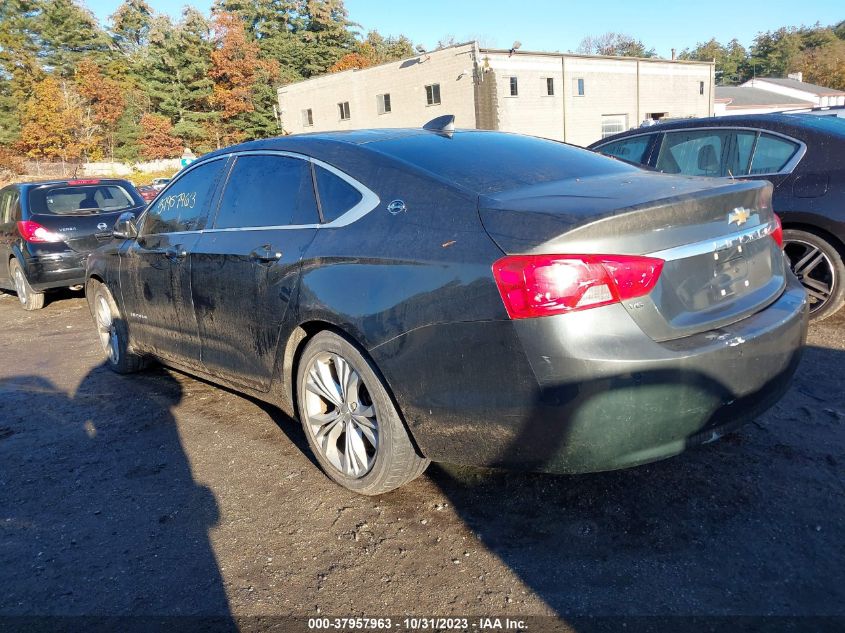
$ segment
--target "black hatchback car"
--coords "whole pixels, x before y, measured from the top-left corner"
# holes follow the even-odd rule
[[[0,289],[14,290],[25,310],[35,310],[44,307],[45,291],[58,288],[84,285],[86,258],[91,251],[112,239],[112,229],[117,218],[124,211],[140,212],[145,204],[131,183],[123,180],[76,179],[60,181],[22,183],[10,185],[0,190]]]
[[[601,155],[548,140],[494,132],[454,131],[443,121],[418,130],[370,130],[293,136],[239,145],[206,155],[179,174],[140,217],[124,213],[115,229],[116,240],[89,257],[86,293],[110,368],[125,373],[141,369],[150,357],[270,402],[299,418],[317,460],[332,479],[360,494],[379,494],[412,480],[431,460],[568,473],[622,468],[678,454],[688,446],[710,440],[770,407],[787,390],[806,335],[806,293],[785,264],[769,183],[709,181],[653,174]]]
[[[672,121],[648,128],[636,129],[606,138],[589,146],[593,150],[670,174],[768,180],[774,184],[773,207],[783,221],[785,251],[796,274],[809,292],[811,319],[822,319],[833,314],[845,304],[845,164],[845,119],[800,113],[733,116]]]

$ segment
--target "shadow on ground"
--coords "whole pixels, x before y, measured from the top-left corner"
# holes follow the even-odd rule
[[[435,465],[427,473],[445,494],[458,516],[523,582],[561,616],[730,614],[845,615],[845,476],[845,404],[839,375],[830,369],[845,367],[845,352],[809,346],[790,393],[765,416],[712,444],[696,447],[675,458],[627,470],[575,476],[524,474]],[[550,455],[565,437],[548,434]]]
[[[171,410],[182,400],[182,387],[168,372],[158,369],[133,377],[130,390],[124,380],[100,365],[85,376],[75,393],[64,393],[43,377],[26,375],[0,380],[0,599],[4,615],[214,616],[207,624],[226,628],[230,623],[228,601],[208,533],[218,520],[218,509],[212,492],[194,480]]]

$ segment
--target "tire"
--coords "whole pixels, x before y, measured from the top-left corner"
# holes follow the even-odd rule
[[[131,351],[127,326],[125,320],[121,318],[118,308],[107,286],[95,280],[90,280],[86,286],[86,295],[90,309],[96,325],[99,339],[106,357],[108,367],[113,371],[119,374],[127,374],[139,371],[147,365],[145,358]]]
[[[783,233],[784,241],[784,250],[790,262],[791,268],[808,292],[810,301],[810,320],[820,321],[836,313],[845,303],[845,266],[842,255],[836,247],[815,233],[796,229],[785,229]]]
[[[422,474],[431,461],[418,454],[392,400],[375,370],[354,345],[332,332],[324,331],[317,334],[306,344],[298,364],[296,378],[297,408],[311,450],[324,471],[332,480],[350,490],[363,495],[379,495],[404,485]]]
[[[15,286],[18,298],[22,306],[25,310],[32,311],[42,309],[45,303],[45,293],[34,290],[30,285],[27,279],[24,271],[17,259],[12,259],[10,263],[10,273]]]

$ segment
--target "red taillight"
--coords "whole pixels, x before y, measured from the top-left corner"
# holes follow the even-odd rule
[[[71,180],[66,183],[71,186],[76,185],[80,185],[99,184],[101,180],[97,179],[79,179],[75,180]]]
[[[35,221],[18,221],[17,226],[20,233],[24,240],[28,242],[35,243],[60,242],[64,238],[59,234],[49,231]]]
[[[519,255],[505,257],[493,263],[493,273],[509,316],[513,319],[547,316],[602,306],[646,295],[654,288],[662,270],[663,260],[647,257],[620,255]]]
[[[772,237],[779,247],[783,248],[783,233],[782,222],[777,214],[773,214],[774,218],[775,227],[771,234]]]

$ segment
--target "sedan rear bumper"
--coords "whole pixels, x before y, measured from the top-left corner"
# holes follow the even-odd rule
[[[410,372],[412,383],[401,377],[393,389],[421,452],[435,461],[570,473],[600,471],[628,467],[675,455],[692,445],[709,441],[764,412],[782,397],[790,385],[806,337],[807,305],[804,290],[791,274],[782,297],[760,312],[727,327],[660,344],[645,336],[619,304],[561,316],[505,322],[470,323],[427,327],[440,333],[416,331],[373,350],[374,358],[390,381],[403,369],[422,363],[428,370]],[[447,346],[434,345],[434,340],[452,340]]]
[[[87,254],[80,253],[69,250],[55,253],[27,256],[25,263],[25,273],[32,288],[36,290],[44,290],[71,286],[84,283]]]

